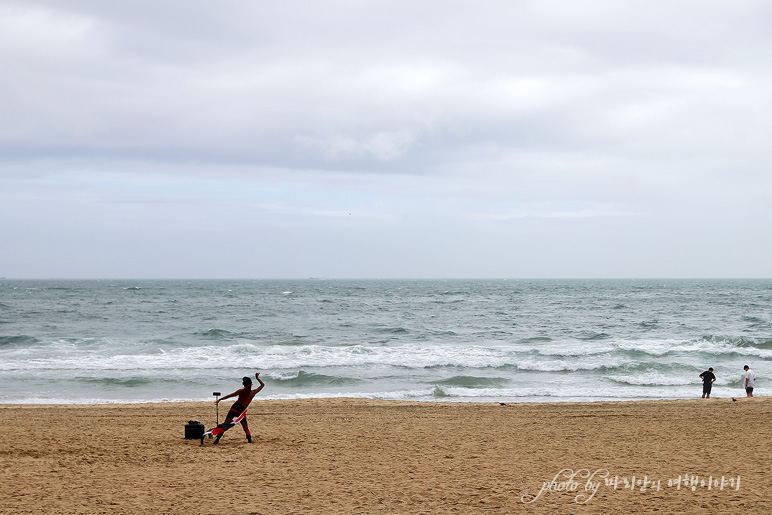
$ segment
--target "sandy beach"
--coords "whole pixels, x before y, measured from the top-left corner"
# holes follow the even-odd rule
[[[769,442],[772,402],[769,398],[739,399],[542,404],[456,403],[416,403],[351,399],[254,401],[248,416],[255,443],[248,444],[239,425],[227,432],[219,445],[184,439],[184,424],[197,419],[209,427],[216,421],[212,403],[175,403],[112,405],[0,405],[0,420],[7,433],[0,443],[3,494],[0,499],[1,513],[190,513],[194,514],[375,513],[772,513],[772,447]]]

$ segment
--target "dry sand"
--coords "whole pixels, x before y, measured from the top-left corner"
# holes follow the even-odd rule
[[[247,444],[240,425],[227,432],[219,445],[184,439],[184,424],[191,418],[212,426],[216,415],[213,403],[62,406],[0,405],[0,419],[6,435],[0,442],[2,480],[1,513],[189,513],[193,514],[378,513],[772,513],[772,446],[767,438],[772,430],[772,398],[726,399],[600,403],[513,404],[484,403],[415,403],[346,399],[253,402],[248,418],[256,443]],[[697,475],[699,483],[677,486],[673,481]],[[538,494],[557,475],[557,482]]]

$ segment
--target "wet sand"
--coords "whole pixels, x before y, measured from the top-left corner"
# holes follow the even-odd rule
[[[0,499],[1,513],[183,513],[198,514],[375,513],[772,513],[772,402],[770,398],[736,399],[541,404],[417,403],[348,399],[275,401],[255,400],[247,416],[255,442],[248,445],[240,425],[227,432],[219,445],[184,439],[184,424],[198,419],[208,427],[215,423],[214,403],[178,403],[66,406],[44,405],[0,405],[0,421],[6,432],[0,444],[3,493]]]

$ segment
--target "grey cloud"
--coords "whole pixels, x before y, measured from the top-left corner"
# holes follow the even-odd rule
[[[772,126],[766,114],[772,108],[771,33],[766,29],[772,7],[761,1],[720,2],[504,1],[475,4],[467,2],[154,2],[48,1],[0,2],[0,134],[0,196],[9,220],[33,220],[41,232],[46,220],[73,220],[73,231],[119,231],[132,241],[144,228],[159,241],[180,230],[264,235],[281,249],[281,227],[290,227],[288,237],[298,242],[312,225],[320,243],[327,234],[337,245],[396,240],[394,254],[427,233],[438,235],[436,260],[459,239],[504,251],[490,275],[499,275],[522,241],[586,239],[595,242],[604,234],[632,246],[636,237],[651,243],[651,254],[660,255],[662,231],[703,234],[710,226],[723,242],[764,231],[772,188],[767,147]],[[586,261],[555,273],[603,275],[603,267]],[[469,271],[471,253],[446,265]],[[274,265],[290,261],[278,249]],[[534,263],[556,261],[542,254]],[[710,269],[723,270],[718,256]],[[361,263],[359,275],[374,270]]]

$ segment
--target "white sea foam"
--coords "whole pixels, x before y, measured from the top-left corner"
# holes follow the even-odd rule
[[[719,378],[713,395],[739,390],[742,365],[749,363],[759,378],[758,392],[763,395],[765,378],[772,375],[772,323],[763,307],[772,304],[772,281],[512,281],[0,281],[0,402],[125,402],[166,399],[206,399],[209,392],[239,387],[240,377],[261,370],[268,387],[261,394],[283,398],[340,396],[432,400],[547,400],[669,398],[701,394],[698,373],[713,365]]]

